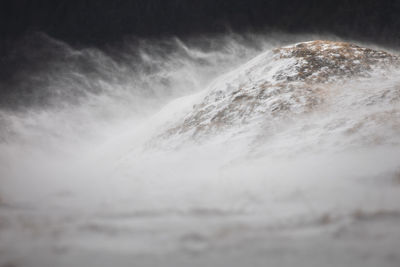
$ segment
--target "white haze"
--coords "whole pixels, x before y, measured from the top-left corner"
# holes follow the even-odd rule
[[[214,79],[238,67],[260,53],[285,44],[314,39],[337,39],[332,37],[276,35],[267,36],[223,36],[198,38],[184,41],[176,39],[160,41],[129,40],[118,48],[110,48],[105,52],[93,48],[75,49],[45,36],[40,37],[63,55],[63,60],[56,60],[40,72],[25,73],[27,79],[45,81],[39,85],[47,88],[33,88],[39,95],[28,98],[38,100],[17,108],[3,108],[0,115],[0,266],[267,266],[398,266],[400,259],[398,251],[400,232],[398,228],[400,207],[400,150],[396,138],[387,133],[384,137],[393,141],[373,147],[359,143],[353,149],[334,132],[327,136],[318,131],[328,120],[341,119],[340,102],[335,113],[321,112],[294,123],[272,139],[261,140],[259,145],[250,143],[245,134],[233,140],[218,139],[204,144],[190,144],[180,149],[148,147],[150,140],[184,116],[204,95],[203,91]],[[360,90],[394,86],[400,80],[395,73],[385,78],[369,79],[366,83],[350,82],[345,86],[354,89],[350,97],[356,98]],[[76,57],[90,65],[87,73],[76,67]],[[52,97],[41,103],[41,89],[46,96],[51,91]],[[363,111],[355,110],[354,116],[364,117]],[[372,241],[381,238],[379,246]],[[310,130],[301,132],[305,124]],[[367,220],[379,217],[372,224]]]

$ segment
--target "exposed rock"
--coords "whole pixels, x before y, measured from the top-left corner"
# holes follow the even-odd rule
[[[399,58],[383,51],[378,51],[343,42],[321,41],[313,41],[276,49],[273,51],[281,58],[296,58],[297,64],[281,72],[275,74],[276,80],[290,81],[294,80],[298,80],[316,83],[335,81],[339,77],[343,79],[353,77],[356,75],[365,76],[369,76],[369,72],[375,68],[385,68],[394,64],[399,64]],[[288,75],[288,71],[296,74],[294,75]]]

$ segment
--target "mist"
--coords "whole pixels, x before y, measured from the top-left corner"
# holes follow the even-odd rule
[[[400,167],[399,131],[400,125],[398,104],[400,79],[398,67],[384,73],[377,71],[364,78],[343,81],[321,93],[326,104],[305,114],[282,117],[256,125],[219,132],[202,139],[191,139],[184,135],[167,136],[171,128],[183,121],[210,91],[236,76],[242,65],[281,46],[311,40],[341,40],[334,35],[246,34],[225,34],[184,38],[127,38],[121,43],[100,48],[87,47],[76,48],[42,33],[25,35],[5,61],[13,70],[1,80],[0,141],[0,266],[160,266],[244,266],[263,266],[267,263],[277,266],[335,266],[339,263],[351,266],[395,266],[399,263],[398,238]],[[376,237],[383,239],[380,244],[362,242]],[[369,43],[362,46],[377,48]]]

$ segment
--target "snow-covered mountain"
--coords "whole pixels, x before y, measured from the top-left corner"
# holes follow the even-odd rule
[[[242,136],[251,141],[255,141],[259,147],[259,140],[274,137],[282,140],[282,135],[288,137],[284,132],[291,130],[290,138],[303,138],[295,142],[298,147],[308,146],[307,142],[315,142],[322,145],[328,142],[347,145],[357,143],[399,143],[400,129],[400,80],[395,70],[400,64],[400,58],[383,51],[379,51],[343,42],[321,41],[311,41],[279,48],[263,53],[234,71],[220,77],[198,96],[192,108],[185,116],[178,119],[153,142],[170,146],[181,146],[186,142],[204,142],[217,138],[222,142]]]

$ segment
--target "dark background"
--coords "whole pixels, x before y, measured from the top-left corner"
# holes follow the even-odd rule
[[[209,34],[230,31],[240,32],[245,31],[282,31],[292,33],[331,33],[345,37],[395,46],[400,45],[400,0],[334,0],[330,1],[312,0],[295,1],[281,0],[79,0],[0,0],[0,25],[1,39],[3,44],[19,38],[26,32],[41,31],[72,44],[95,45],[117,42],[127,35],[134,35],[142,37],[156,37],[172,35],[183,36],[205,33]]]
[[[142,37],[149,38],[151,43],[162,42],[163,37],[179,36],[183,41],[191,40],[195,42],[214,38],[198,38],[203,34],[207,36],[218,33],[230,32],[243,33],[264,33],[272,32],[333,34],[354,40],[371,42],[391,48],[400,49],[400,0],[334,0],[330,1],[310,0],[128,0],[0,0],[0,109],[12,109],[49,106],[65,102],[74,103],[88,92],[97,92],[98,88],[94,85],[86,86],[86,80],[115,79],[114,75],[103,71],[96,58],[87,53],[71,53],[70,49],[87,47],[91,51],[99,49],[116,62],[125,66],[144,68],[140,55],[135,56],[133,51],[126,60],[123,53],[125,42],[131,47]],[[54,84],[64,81],[68,76],[71,82],[62,86],[62,90],[55,90]],[[83,80],[67,75],[74,72],[85,73]],[[251,42],[248,35],[243,35],[245,40]],[[168,47],[163,47],[162,52],[168,51]]]

